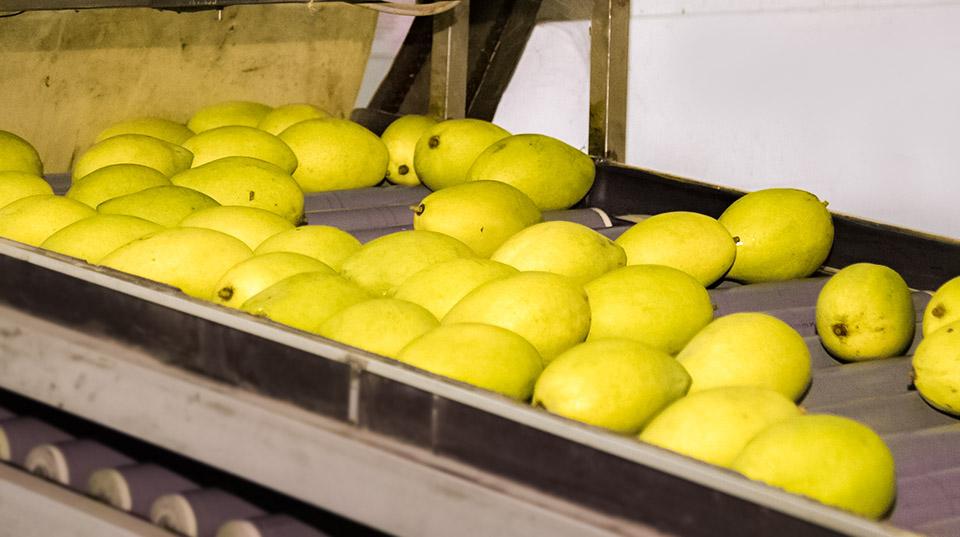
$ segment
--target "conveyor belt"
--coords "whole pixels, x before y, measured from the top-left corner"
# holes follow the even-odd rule
[[[824,277],[784,283],[743,286],[724,284],[711,291],[718,315],[741,311],[765,311],[790,323],[805,337],[813,358],[814,380],[802,403],[808,411],[835,413],[859,419],[878,430],[890,444],[898,464],[899,496],[888,523],[876,524],[768,488],[723,471],[633,441],[577,424],[453,383],[443,382],[365,353],[278,328],[269,323],[184,298],[155,285],[128,287],[130,278],[69,267],[43,253],[5,249],[0,266],[9,277],[0,282],[0,298],[25,311],[135,344],[171,364],[205,373],[215,379],[288,400],[313,411],[528,485],[594,510],[648,524],[675,534],[708,535],[733,532],[742,535],[896,534],[899,528],[927,531],[935,535],[953,535],[960,512],[950,491],[960,490],[958,420],[930,408],[911,387],[909,356],[873,362],[844,364],[830,357],[818,342],[813,323],[814,303]],[[914,288],[930,290],[960,272],[960,243],[837,216],[837,237],[828,264],[836,269],[856,260],[882,263],[897,269]],[[597,207],[611,214],[653,214],[667,210],[692,210],[717,215],[738,193],[631,169],[601,165],[597,184],[583,205]],[[921,312],[929,295],[920,291],[914,294],[916,309]],[[64,299],[78,305],[78,311],[66,312],[56,307]],[[605,229],[623,232],[623,225]]]
[[[311,212],[306,212],[306,219],[308,224],[333,226],[349,232],[360,230],[366,230],[388,228],[409,229],[413,227],[414,214],[412,208],[406,205],[397,205]],[[592,208],[557,211],[548,211],[543,213],[543,221],[555,221],[559,220],[579,223],[593,229],[604,229],[613,226],[610,217],[600,209]],[[317,196],[309,196],[309,199]]]
[[[890,520],[909,529],[919,530],[928,526],[932,535],[952,535],[940,532],[938,525],[955,517],[960,511],[960,421],[934,409],[923,401],[912,386],[910,356],[920,339],[921,328],[918,322],[914,343],[906,356],[858,363],[843,363],[826,353],[812,327],[817,294],[828,278],[823,277],[791,282],[752,285],[712,291],[711,295],[719,315],[743,311],[765,311],[781,318],[805,335],[813,360],[813,381],[801,404],[808,412],[843,415],[867,424],[891,442],[898,470],[898,497]],[[921,318],[930,296],[927,292],[914,292],[914,302],[917,319]]]

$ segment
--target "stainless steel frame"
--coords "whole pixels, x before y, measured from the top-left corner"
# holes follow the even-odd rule
[[[629,38],[630,0],[594,0],[590,32],[591,41],[590,62],[590,107],[588,148],[591,155],[621,163],[625,157],[626,143],[627,81],[629,63]]]
[[[469,40],[469,15],[470,9],[469,0],[461,0],[457,8],[434,17],[434,32],[431,53],[429,114],[435,117],[443,119],[464,117],[466,112],[466,85],[468,68],[467,64]]]
[[[401,535],[449,535],[471,503],[493,520],[513,520],[518,533],[503,527],[503,534],[531,534],[530,527],[519,522],[531,514],[520,515],[511,501],[475,503],[465,491],[423,476],[439,466],[439,459],[406,456],[411,466],[396,475],[397,460],[363,463],[347,457],[361,448],[335,436],[357,441],[367,437],[358,427],[358,403],[362,397],[360,382],[351,382],[347,423],[338,423],[241,390],[231,389],[166,366],[108,340],[89,338],[82,347],[76,343],[81,334],[46,320],[24,317],[5,307],[0,313],[0,386],[246,477],[265,486]],[[241,313],[195,300],[161,286],[146,286],[110,271],[100,270],[39,250],[0,239],[0,255],[72,278],[223,327],[240,337],[255,336],[315,355],[318,359],[349,365],[353,379],[368,373],[509,421],[690,482],[692,486],[705,487],[846,535],[905,535],[902,529],[865,519],[744,479],[726,470],[694,461],[627,438],[581,425],[479,389],[437,377],[392,361]],[[357,487],[356,496],[347,495],[338,483],[344,480],[377,483],[381,480],[407,480],[410,487],[433,489],[420,492],[434,502],[429,509],[380,511],[373,517],[369,509],[384,509],[384,505],[402,506],[417,496],[399,497],[395,486]],[[554,529],[574,532],[584,530],[576,516]],[[304,467],[304,463],[329,450],[346,458],[322,459]],[[437,525],[412,529],[410,525],[427,515]],[[626,523],[626,534],[650,530],[634,523]],[[330,481],[328,474],[350,467],[350,471]],[[314,425],[290,422],[293,415]],[[472,487],[488,478],[474,477]],[[317,441],[329,449],[316,449]],[[609,527],[610,518],[598,528]]]

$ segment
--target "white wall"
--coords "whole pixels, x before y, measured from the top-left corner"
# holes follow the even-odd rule
[[[830,201],[831,210],[960,239],[960,0],[633,0],[627,163],[748,190],[784,185],[805,188]],[[589,37],[587,21],[544,22],[537,26],[494,120],[513,132],[540,132],[556,136],[578,147],[586,147]]]

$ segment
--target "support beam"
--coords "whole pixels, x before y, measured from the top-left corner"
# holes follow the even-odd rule
[[[627,80],[629,60],[629,42],[630,0],[594,0],[591,25],[591,64],[590,85],[589,154],[613,161],[621,161],[625,158],[626,134]]]
[[[434,28],[430,75],[430,93],[429,114],[441,119],[465,117],[466,108],[467,56],[469,37],[469,0],[462,0],[456,8],[434,17]]]
[[[471,26],[478,27],[476,33],[471,27],[471,47],[469,79],[467,85],[467,113],[469,117],[492,121],[503,94],[510,82],[537,21],[542,0],[507,0],[500,2],[486,1],[475,6],[471,14]],[[483,27],[488,28],[486,32],[481,31]]]

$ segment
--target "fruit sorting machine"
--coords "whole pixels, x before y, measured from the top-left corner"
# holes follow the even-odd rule
[[[890,516],[881,522],[867,520],[618,435],[566,420],[529,406],[259,318],[186,297],[173,289],[8,241],[0,241],[1,387],[180,453],[387,532],[412,535],[475,533],[628,535],[661,533],[683,535],[901,535],[907,530],[947,536],[960,530],[960,421],[928,406],[911,387],[909,356],[844,365],[824,352],[813,328],[814,303],[829,271],[861,260],[884,264],[900,272],[913,290],[916,309],[921,313],[931,291],[960,271],[960,243],[835,214],[836,239],[824,273],[812,278],[780,283],[740,285],[728,281],[710,291],[718,315],[742,311],[765,311],[787,321],[806,338],[813,357],[813,383],[801,403],[809,411],[850,416],[876,429],[890,445],[897,463],[898,497]],[[616,216],[653,214],[669,210],[692,210],[716,216],[740,194],[734,191],[605,162],[597,162],[597,182],[578,209],[598,208],[611,218],[609,231],[629,225]],[[386,204],[413,193],[392,187],[366,192]],[[344,192],[328,196],[342,200],[365,195]]]
[[[0,385],[4,397],[24,396],[244,478],[286,495],[399,535],[495,534],[500,535],[903,535],[915,531],[938,535],[960,535],[960,422],[927,406],[911,388],[908,356],[861,364],[842,364],[825,353],[813,332],[813,305],[823,277],[779,284],[720,285],[710,293],[718,312],[767,311],[787,321],[805,336],[813,354],[814,380],[802,403],[810,411],[847,415],[875,427],[895,453],[899,497],[889,517],[877,523],[747,480],[727,471],[569,420],[339,344],[184,296],[173,289],[0,239]],[[835,247],[825,265],[834,269],[864,260],[897,269],[915,291],[915,306],[922,308],[929,292],[960,271],[960,243],[837,215]],[[595,185],[578,209],[612,218],[597,229],[613,237],[630,223],[615,217],[688,209],[717,217],[739,192],[600,161]],[[595,1],[593,60],[591,78],[592,97],[590,154],[614,158],[623,154],[627,2]],[[453,24],[431,36],[448,47],[432,61],[431,110],[441,115],[482,117],[496,107],[497,71],[509,68],[488,58],[471,95],[466,96],[464,29]],[[407,212],[383,209],[417,203],[423,191],[392,187],[360,192],[337,192],[309,198],[307,212],[356,220],[358,209],[403,216]],[[421,64],[387,81],[374,100],[379,109],[398,112],[412,100],[388,83],[413,79]],[[40,425],[42,436],[25,443],[7,438],[9,455],[24,462],[35,444],[72,442],[70,434]],[[9,10],[104,6],[104,2],[7,2]],[[530,26],[538,2],[515,2],[529,12],[500,26],[510,36]],[[376,220],[354,232],[366,240],[407,224]],[[124,522],[101,512],[103,535],[137,534],[145,529],[121,531]],[[385,115],[361,109],[353,117],[383,129]],[[268,525],[277,522],[257,515],[238,525]],[[424,55],[405,48],[400,55],[423,63]],[[0,412],[6,425],[28,419]],[[114,3],[168,8],[166,2]],[[504,47],[493,60],[507,56],[518,47]],[[54,186],[69,184],[53,177]]]

